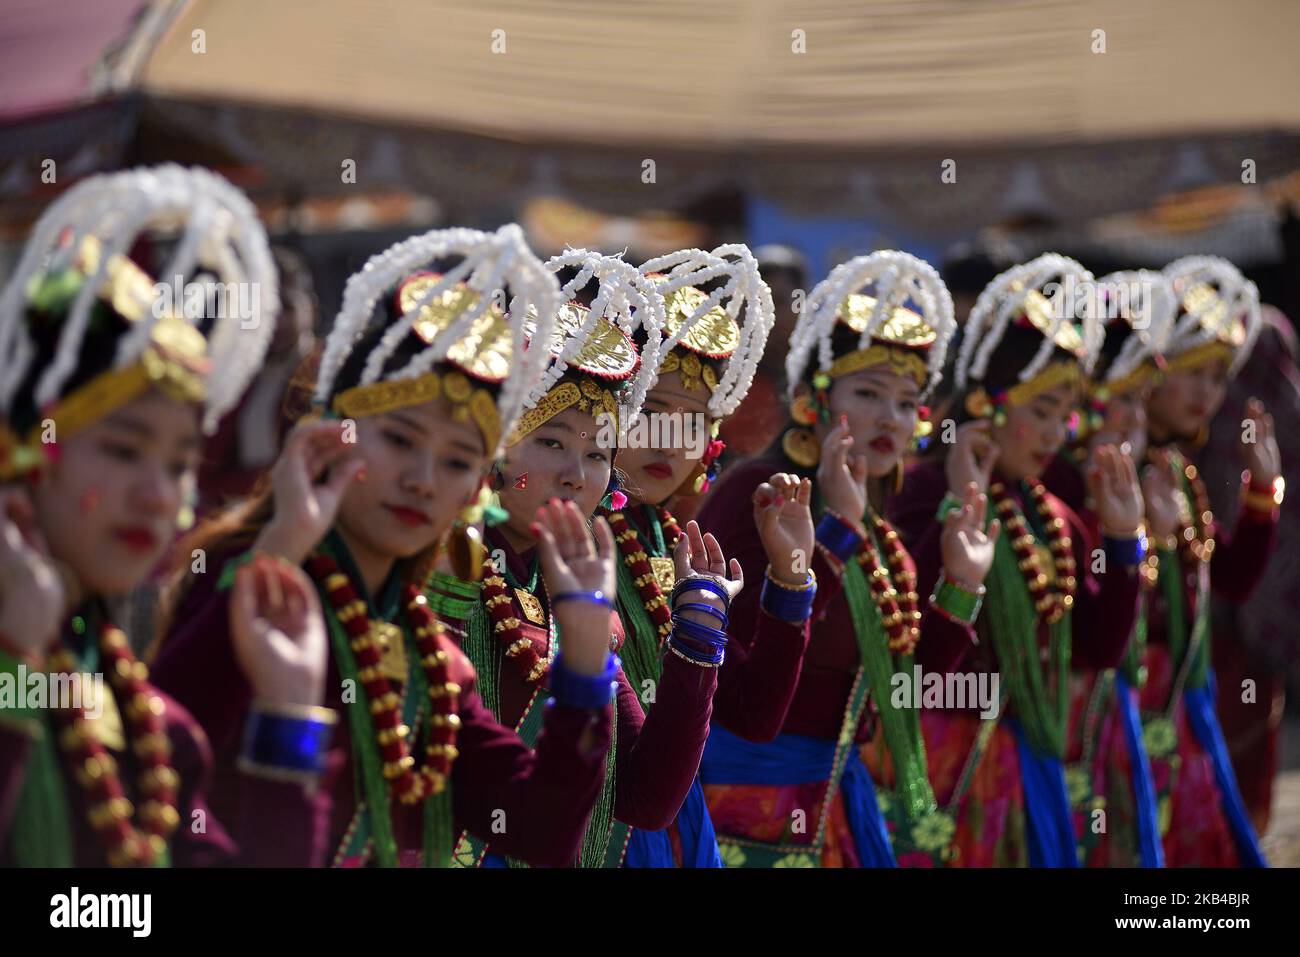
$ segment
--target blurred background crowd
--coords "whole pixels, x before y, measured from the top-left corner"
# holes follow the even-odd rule
[[[240,496],[277,454],[279,408],[287,382],[327,329],[348,275],[390,242],[435,226],[523,224],[530,244],[543,257],[571,246],[626,253],[632,263],[675,249],[743,240],[759,254],[779,315],[756,386],[725,434],[731,460],[763,450],[784,426],[784,348],[801,297],[837,263],[871,249],[903,248],[940,266],[962,319],[985,283],[1008,266],[1049,250],[1077,258],[1098,275],[1120,268],[1158,268],[1185,254],[1226,256],[1260,287],[1267,327],[1208,438],[1205,475],[1216,516],[1236,511],[1241,410],[1256,395],[1275,417],[1286,472],[1300,462],[1300,351],[1292,318],[1300,315],[1300,74],[1292,46],[1300,31],[1300,6],[1288,0],[1146,2],[1047,0],[803,3],[775,0],[623,4],[346,0],[1,0],[0,5],[0,279],[9,271],[31,225],[51,199],[88,173],[167,161],[210,166],[251,194],[276,243],[284,306],[266,369],[211,444],[202,485],[206,507]],[[1235,630],[1241,641],[1214,645],[1221,687],[1256,680],[1259,704],[1222,715],[1244,794],[1275,863],[1300,861],[1300,764],[1300,709],[1288,751],[1283,702],[1300,702],[1300,496],[1287,497],[1267,582],[1246,605],[1217,604],[1215,632]],[[1274,767],[1283,772],[1268,830]]]

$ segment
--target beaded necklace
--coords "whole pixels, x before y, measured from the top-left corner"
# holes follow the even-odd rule
[[[890,691],[894,674],[912,675],[912,654],[920,634],[914,572],[908,567],[908,556],[892,526],[881,517],[867,513],[871,531],[860,547],[856,563],[845,568],[843,586],[859,651],[860,668],[875,699],[886,747],[893,767],[894,792],[881,801],[883,812],[894,822],[893,835],[896,851],[928,853],[936,863],[944,857],[952,833],[935,816],[938,812],[926,769],[925,747],[921,733],[919,707],[895,708]],[[888,570],[878,557],[881,551],[887,552]],[[939,840],[939,832],[948,832]]]
[[[179,778],[170,764],[171,744],[166,732],[164,701],[147,682],[147,666],[136,660],[121,629],[105,623],[99,632],[99,646],[113,694],[124,705],[131,746],[142,764],[137,781],[140,794],[146,797],[136,815],[124,791],[115,760],[92,732],[83,705],[56,710],[62,729],[58,738],[76,779],[90,800],[87,815],[112,867],[169,865],[168,840],[178,825],[177,796]],[[51,656],[51,672],[57,675],[70,675],[77,671],[77,663],[71,651],[61,646]]]
[[[492,623],[492,631],[501,645],[505,656],[514,662],[525,682],[535,685],[539,684],[549,669],[550,661],[542,657],[530,639],[523,634],[521,620],[514,612],[514,598],[503,574],[498,573],[494,561],[487,556],[484,560],[482,598]],[[531,595],[537,588],[537,576],[535,572],[526,590]]]
[[[620,651],[625,672],[639,694],[638,699],[646,710],[646,701],[641,697],[648,682],[657,682],[661,674],[663,649],[671,630],[671,609],[664,594],[663,583],[652,564],[657,561],[671,563],[672,559],[661,555],[650,555],[651,551],[671,554],[682,536],[676,521],[665,507],[645,508],[656,548],[644,542],[640,530],[632,525],[623,511],[602,512],[609,522],[623,560],[617,571],[617,586],[621,618],[624,623],[625,639]]]
[[[907,565],[907,554],[895,529],[882,517],[871,515],[872,525],[881,543],[879,550],[870,536],[863,540],[858,550],[857,561],[869,580],[872,597],[880,612],[882,624],[886,631],[889,650],[902,655],[910,654],[919,639],[921,613],[919,607],[915,574]],[[880,550],[885,551],[888,568],[880,560]]]
[[[1069,669],[1071,638],[1071,616],[1075,587],[1072,544],[1061,519],[1053,515],[1041,482],[1026,483],[1043,523],[1055,561],[1056,581],[1051,589],[1039,562],[1035,539],[1022,513],[1000,482],[990,488],[1006,532],[995,545],[995,560],[986,581],[988,595],[985,605],[988,629],[999,666],[1029,743],[1037,751],[1063,760],[1069,711]],[[1038,624],[1048,627],[1047,648],[1040,648]]]
[[[308,570],[330,602],[335,617],[345,628],[358,669],[357,675],[369,699],[375,727],[375,738],[384,760],[383,773],[402,804],[416,804],[427,795],[439,795],[446,786],[457,751],[455,743],[460,720],[455,708],[461,687],[449,678],[450,657],[443,647],[443,627],[430,610],[423,594],[413,584],[404,588],[405,613],[420,655],[430,706],[430,732],[425,751],[425,764],[416,772],[407,739],[412,731],[401,721],[400,700],[389,681],[379,670],[380,658],[377,635],[380,624],[369,619],[366,606],[332,557],[318,553],[307,562]]]
[[[1070,536],[1065,530],[1065,521],[1052,513],[1043,483],[1035,478],[1024,482],[1042,523],[1053,559],[1055,575],[1051,583],[1042,569],[1034,535],[1029,529],[1023,514],[1002,483],[994,481],[990,488],[996,509],[1006,528],[1036,610],[1048,625],[1058,622],[1071,610],[1077,589],[1076,568]]]
[[[1196,466],[1190,463],[1182,464],[1181,471],[1194,501],[1194,509],[1191,515],[1187,515],[1180,509],[1178,544],[1185,563],[1190,565],[1195,562],[1208,563],[1212,558],[1216,543],[1213,534],[1214,518],[1204,481],[1200,478]]]

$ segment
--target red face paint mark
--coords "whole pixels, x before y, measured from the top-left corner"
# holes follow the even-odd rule
[[[100,495],[97,489],[92,488],[86,491],[81,498],[79,504],[80,510],[82,514],[88,514],[96,509],[100,500]]]
[[[514,488],[522,490],[527,488],[528,473],[523,473],[514,480]]]

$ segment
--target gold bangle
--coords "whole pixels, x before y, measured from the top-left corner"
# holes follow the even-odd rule
[[[1270,513],[1279,507],[1281,503],[1277,493],[1266,493],[1247,490],[1243,496],[1243,507],[1260,512]]]
[[[777,580],[773,577],[770,563],[765,570],[765,577],[772,585],[785,591],[798,593],[807,592],[813,589],[816,585],[816,578],[815,573],[810,568],[807,572],[808,579],[802,584],[797,586],[790,585]]]
[[[300,720],[309,720],[332,726],[337,723],[338,717],[336,710],[320,706],[271,702],[264,699],[255,699],[251,705],[252,710],[265,715],[282,717]]]

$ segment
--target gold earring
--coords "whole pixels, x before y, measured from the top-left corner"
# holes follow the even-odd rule
[[[791,405],[790,414],[793,421],[802,425],[813,425],[817,420],[818,414],[811,396],[807,393],[796,396]]]
[[[905,472],[903,462],[900,460],[897,464],[894,471],[893,486],[893,491],[895,495],[901,492],[904,482],[904,478]]]
[[[964,404],[966,411],[974,418],[986,418],[992,414],[993,410],[992,403],[986,391],[981,387],[967,394]]]
[[[808,469],[814,468],[818,465],[820,458],[820,445],[812,430],[805,428],[791,428],[784,433],[782,439],[782,448],[785,455],[797,466]]]

